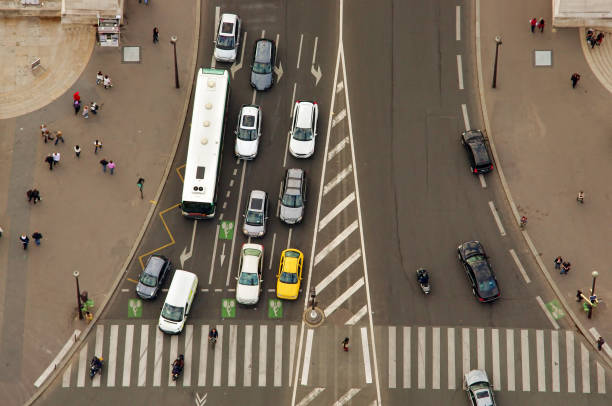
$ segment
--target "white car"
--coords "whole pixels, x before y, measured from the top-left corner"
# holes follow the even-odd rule
[[[304,101],[297,101],[294,106],[292,127],[290,133],[289,151],[295,158],[307,158],[313,155],[315,147],[315,143],[317,132],[318,110],[318,106],[316,102]]]
[[[214,41],[215,47],[214,52],[214,56],[217,61],[222,62],[234,63],[237,59],[238,49],[240,44],[241,28],[241,20],[236,14],[222,14],[220,20],[216,40]]]
[[[495,401],[493,393],[493,388],[489,381],[487,374],[484,370],[472,370],[464,374],[463,386],[468,395],[468,399],[470,400],[470,405],[475,406],[495,406]]]
[[[262,281],[262,273],[264,257],[264,247],[259,244],[243,244],[240,255],[239,268],[239,273],[237,278],[236,297],[237,302],[244,305],[253,305],[258,302]]]
[[[261,135],[261,128],[262,114],[260,106],[254,105],[243,105],[240,110],[237,124],[235,132],[236,138],[234,151],[236,156],[241,159],[249,160],[253,159],[257,156],[259,143],[259,139]]]

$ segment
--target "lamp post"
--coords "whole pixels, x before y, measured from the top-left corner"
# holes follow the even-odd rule
[[[589,299],[591,303],[591,304],[588,311],[587,317],[590,319],[592,315],[592,310],[596,300],[595,290],[596,280],[598,276],[598,272],[597,271],[593,271],[591,275],[592,275],[593,278],[592,283],[591,294]]]
[[[74,276],[76,281],[77,299],[78,310],[79,318],[81,321],[83,319],[83,315],[81,309],[82,308],[81,301],[81,297],[78,276],[79,278],[79,272],[74,270],[73,275]]]
[[[498,61],[499,47],[502,43],[500,35],[495,37],[496,46],[495,59],[494,66],[494,70],[492,88],[496,88],[497,71]]]
[[[177,89],[180,88],[179,82],[178,69],[177,62],[176,45],[177,39],[176,35],[171,37],[171,42],[173,46],[174,54],[174,58],[175,78],[175,86]]]

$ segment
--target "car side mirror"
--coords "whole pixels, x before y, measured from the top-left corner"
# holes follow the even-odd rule
[[[237,280],[240,278],[236,277],[234,278]]]

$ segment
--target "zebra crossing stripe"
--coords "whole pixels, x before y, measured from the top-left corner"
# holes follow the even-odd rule
[[[125,344],[124,349],[123,372],[122,377],[122,387],[129,387],[131,378],[131,366],[133,345],[134,325],[127,325],[126,328]]]
[[[260,325],[259,350],[259,364],[258,385],[261,387],[266,385],[266,371],[267,349],[267,325]]]
[[[362,388],[351,388],[341,397],[332,405],[335,406],[341,406],[349,402],[361,389]]]
[[[432,389],[440,389],[440,328],[435,326],[432,330]]]
[[[243,384],[246,388],[251,386],[252,367],[252,355],[253,333],[253,326],[248,324],[245,328],[245,340],[244,357],[243,380]]]
[[[499,329],[492,329],[491,334],[492,363],[493,371],[493,385],[496,390],[500,390],[501,388],[500,368],[499,337]]]
[[[236,365],[237,361],[236,357],[237,347],[238,325],[230,325],[230,331],[228,347],[229,347],[229,353],[228,376],[228,386],[232,387],[236,386]]]
[[[536,330],[536,355],[537,359],[538,381],[538,392],[546,392],[545,364],[544,339],[542,330]]]
[[[551,331],[551,353],[552,387],[552,392],[560,392],[560,386],[559,355],[559,335],[558,331]]]
[[[104,325],[96,325],[96,339],[95,346],[94,355],[99,357],[102,356],[103,347],[104,333]],[[92,387],[100,387],[101,381],[101,374],[96,374],[92,381]]]
[[[389,326],[388,330],[389,338],[389,346],[388,344],[389,352],[389,358],[388,362],[389,374],[389,388],[396,388],[396,326]]]
[[[456,389],[455,363],[455,328],[447,328],[447,340],[448,346],[447,350],[448,362],[448,388],[453,390]]]
[[[290,325],[290,345],[289,362],[288,381],[289,383],[293,382],[293,379],[294,360],[296,348],[297,330],[297,325]]]
[[[88,345],[86,342],[85,344],[81,350],[79,356],[78,374],[77,383],[77,387],[84,387],[85,382],[85,378],[87,358]]]
[[[597,362],[597,380],[598,384],[597,385],[598,390],[597,388],[599,394],[605,394],[605,371],[603,367],[601,366],[599,362]]]
[[[567,367],[568,393],[575,393],[575,369],[574,346],[574,334],[570,331],[566,331],[566,345]]]
[[[529,349],[528,334],[528,330],[522,329],[521,332],[521,353],[522,383],[522,391],[530,391],[530,380],[529,357]]]
[[[506,342],[507,344],[506,349],[507,359],[508,381],[508,391],[516,391],[515,382],[515,374],[514,351],[514,331],[510,329],[506,329]]]
[[[194,325],[186,325],[185,328],[185,332],[184,365],[184,370],[182,380],[182,386],[187,387],[191,386],[192,364],[192,353]]]
[[[582,364],[581,362],[582,371],[581,369],[582,375],[582,393],[590,393],[590,384],[589,361],[589,355],[587,347],[581,342],[581,358]]]
[[[107,387],[115,387],[115,382],[117,353],[118,337],[118,325],[111,325],[110,337],[109,344],[109,354],[107,368]]]
[[[470,337],[468,328],[462,328],[462,360],[463,374],[471,370],[470,363]]]
[[[200,346],[199,370],[198,377],[198,386],[206,386],[206,370],[208,351],[208,347],[207,338],[209,329],[209,325],[201,325]]]
[[[304,353],[304,358],[302,371],[301,384],[303,386],[307,385],[310,363],[312,347],[313,338],[314,330],[309,328],[307,331],[306,343]]]
[[[178,336],[176,335],[172,335],[170,339],[170,346],[169,351],[168,360],[174,361],[178,355]],[[168,386],[171,387],[175,387],[177,382],[172,379],[172,374],[168,372]],[[169,367],[169,371],[171,368],[173,367]]]
[[[282,384],[282,346],[283,326],[279,325],[275,325],[275,343],[274,358],[274,386],[279,388]]]
[[[411,388],[411,356],[410,352],[411,338],[411,327],[404,327],[403,330],[403,388]]]
[[[213,386],[217,387],[221,385],[222,363],[222,358],[223,336],[223,326],[221,325],[217,327],[218,337],[216,342],[214,346],[214,363],[213,382]]]
[[[63,375],[62,380],[62,387],[66,388],[70,386],[70,381],[72,369],[72,363],[69,363]]]
[[[141,335],[139,357],[139,373],[137,386],[143,387],[146,385],[147,363],[148,347],[148,343],[149,325],[141,325]]]
[[[371,365],[369,347],[368,336],[366,327],[361,327],[361,335],[363,355],[365,375],[365,380],[367,384],[372,383],[372,378]]]
[[[417,352],[418,362],[418,389],[425,389],[425,372],[426,374],[425,367],[426,362],[425,358],[426,348],[425,332],[425,327],[418,327],[418,348]]]
[[[153,386],[157,387],[161,386],[161,367],[162,367],[161,363],[162,359],[163,343],[163,333],[158,329],[156,329],[154,360],[154,367]]]
[[[478,369],[484,370],[486,369],[485,364],[485,354],[486,348],[485,350],[484,329],[482,328],[478,328],[477,331],[477,349]]]

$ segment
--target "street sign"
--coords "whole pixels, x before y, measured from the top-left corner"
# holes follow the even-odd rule
[[[142,301],[139,299],[129,299],[128,306],[128,318],[141,318],[142,316],[142,308],[143,310]]]
[[[560,304],[557,299],[555,299],[545,304],[549,312],[553,317],[555,320],[559,320],[565,316],[565,314]]]
[[[218,239],[230,240],[233,238],[234,228],[234,222],[232,221],[225,221],[225,220],[220,222],[219,234]]]
[[[283,311],[282,302],[278,299],[269,299],[268,302],[268,317],[271,319],[279,319],[283,317]]]
[[[226,299],[222,299],[222,318],[235,318],[236,316],[236,300],[232,298],[224,298]]]

